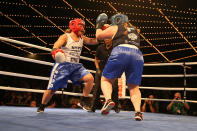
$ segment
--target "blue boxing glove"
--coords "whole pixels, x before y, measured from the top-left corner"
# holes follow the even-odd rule
[[[104,13],[103,13],[99,15],[96,20],[96,29],[102,29],[105,23],[106,25],[108,18],[108,16]]]

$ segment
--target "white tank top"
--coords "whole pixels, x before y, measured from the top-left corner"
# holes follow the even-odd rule
[[[67,41],[66,45],[61,47],[61,49],[65,52],[66,58],[66,62],[77,63],[79,63],[81,53],[83,45],[83,40],[81,37],[78,42],[76,42],[71,38],[70,33],[66,33],[67,37]]]

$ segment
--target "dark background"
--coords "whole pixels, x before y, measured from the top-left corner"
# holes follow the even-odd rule
[[[157,10],[161,9],[163,12],[173,24],[193,46],[196,50],[197,45],[196,31],[197,7],[196,0],[152,0],[151,2],[147,0],[66,0],[4,0],[0,0],[0,6],[1,15],[0,18],[0,36],[21,41],[48,48],[52,48],[53,44],[68,26],[69,21],[75,18],[83,18],[75,10],[79,11],[84,17],[86,24],[86,35],[89,37],[95,37],[95,27],[87,21],[87,19],[94,24],[97,16],[101,13],[106,13],[110,17],[116,13],[109,5],[107,2],[109,2],[120,12],[128,15],[130,22],[131,23],[141,30],[141,34],[153,44],[158,50],[162,52],[169,61],[168,61],[163,57],[141,37],[141,48],[140,48],[144,55],[145,64],[149,63],[188,62],[197,62],[197,53],[180,35]],[[0,56],[0,70],[49,77],[51,68],[51,66],[42,65],[5,58]],[[3,41],[0,41],[0,53],[4,53],[19,56],[51,62],[54,62],[49,52],[34,48]],[[143,78],[142,82],[142,86],[167,87],[183,87],[184,78]],[[0,75],[1,81],[0,85],[9,86],[22,87],[23,85],[20,81],[25,81],[32,84],[30,88],[46,89],[47,81],[33,80],[21,78],[15,78],[8,76]],[[144,67],[144,74],[183,74],[183,66],[157,66],[153,67]],[[160,93],[157,91],[142,90],[142,96],[147,98],[148,94],[154,93],[159,98],[172,98],[174,92],[160,91]],[[91,46],[86,45],[83,49],[82,56],[93,58],[97,47],[97,45]],[[196,88],[196,77],[187,78],[187,87],[192,88]],[[95,70],[94,63],[84,60],[79,61],[88,69]],[[187,74],[197,74],[197,65],[192,65],[190,69],[187,69]],[[195,92],[187,92],[187,98],[190,99],[197,100]]]

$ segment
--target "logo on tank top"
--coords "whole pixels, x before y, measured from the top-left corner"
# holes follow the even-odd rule
[[[134,41],[135,40],[138,38],[136,34],[132,33],[129,33],[128,36],[128,38]]]
[[[127,27],[128,34],[128,38],[133,41],[136,40],[137,40],[138,36],[134,33],[131,32],[135,30],[136,29]]]

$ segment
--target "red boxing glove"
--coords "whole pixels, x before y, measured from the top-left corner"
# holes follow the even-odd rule
[[[64,51],[62,49],[58,49],[54,48],[54,50],[53,48],[51,53],[54,60],[56,60],[55,55],[59,52],[64,54]]]
[[[103,25],[102,30],[104,30],[108,28],[109,27],[111,26],[108,24],[104,24],[104,27]]]

